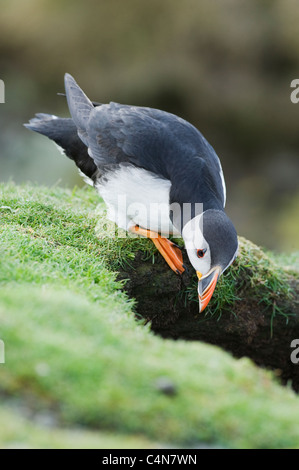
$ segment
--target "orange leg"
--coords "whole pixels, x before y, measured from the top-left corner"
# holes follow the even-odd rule
[[[183,263],[183,259],[181,251],[175,244],[166,238],[153,231],[139,227],[140,226],[136,225],[129,229],[132,232],[151,239],[155,245],[158,250],[164,258],[172,270],[178,274],[182,274],[185,270]]]

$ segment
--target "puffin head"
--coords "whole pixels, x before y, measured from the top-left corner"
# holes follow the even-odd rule
[[[202,312],[208,304],[213,294],[219,276],[224,272],[237,256],[238,244],[237,233],[231,221],[222,210],[209,209],[187,222],[183,229],[182,234],[189,259],[197,274],[198,280],[199,311]]]

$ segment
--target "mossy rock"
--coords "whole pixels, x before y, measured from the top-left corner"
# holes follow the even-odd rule
[[[22,186],[1,185],[0,234],[1,252],[0,275],[0,338],[5,342],[6,364],[0,364],[0,392],[2,399],[0,414],[4,419],[0,436],[4,446],[9,445],[10,422],[8,417],[16,404],[32,416],[45,412],[55,417],[56,427],[74,428],[79,425],[94,429],[91,446],[97,446],[94,440],[98,431],[110,433],[109,447],[123,435],[132,437],[131,446],[140,447],[139,439],[147,445],[208,446],[235,448],[280,448],[299,447],[299,399],[289,386],[282,387],[277,380],[277,374],[258,367],[248,358],[236,359],[222,348],[231,349],[234,341],[244,337],[237,320],[244,317],[240,304],[254,326],[258,312],[249,309],[264,309],[264,329],[269,345],[292,327],[296,317],[289,310],[294,304],[289,286],[291,280],[296,288],[296,278],[290,278],[257,248],[245,241],[241,244],[239,260],[223,278],[214,301],[206,315],[199,315],[196,301],[191,299],[194,283],[192,271],[182,279],[171,272],[157,253],[149,240],[128,238],[110,239],[106,233],[100,234],[99,223],[103,208],[93,191],[76,189],[72,192],[58,188]],[[196,325],[199,332],[211,330],[210,337],[202,340],[216,342],[217,346],[198,341],[163,339],[152,331],[160,327],[162,336],[184,338],[189,336],[183,332]],[[161,299],[175,299],[174,303],[165,302],[154,314],[160,326],[155,329],[155,319],[146,314],[147,299],[152,298],[152,308],[157,307],[156,292]],[[221,305],[221,290],[234,280],[233,296]],[[38,429],[25,423],[29,437],[21,442],[32,447]],[[254,334],[243,352],[258,348]],[[271,321],[270,311],[275,302],[279,310]],[[265,286],[261,284],[266,274],[273,280]],[[271,292],[274,280],[279,286],[279,291]],[[242,268],[239,285],[235,277]],[[228,344],[221,344],[220,331],[223,337]],[[255,292],[256,297],[246,297],[249,292]],[[145,326],[141,314],[150,321]],[[229,336],[229,328],[234,328],[234,336]],[[284,359],[290,362],[290,349]],[[135,288],[137,301],[131,298]]]

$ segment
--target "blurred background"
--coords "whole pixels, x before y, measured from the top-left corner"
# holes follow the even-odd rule
[[[299,8],[297,0],[227,0],[223,2],[207,0],[84,0],[0,0],[0,77],[5,83],[5,104],[0,104],[0,181],[31,182],[46,185],[57,184],[68,187],[83,184],[72,162],[61,156],[50,141],[25,129],[22,125],[38,111],[68,116],[65,99],[55,93],[63,91],[63,76],[66,71],[72,74],[91,99],[102,102],[117,101],[123,103],[154,107],[178,114],[195,125],[214,147],[222,162],[228,193],[227,211],[237,227],[238,233],[267,248],[280,252],[299,251],[299,105],[291,102],[291,81],[299,76]]]

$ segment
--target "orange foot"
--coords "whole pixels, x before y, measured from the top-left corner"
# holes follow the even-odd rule
[[[180,249],[172,242],[166,238],[161,236],[156,232],[134,225],[136,226],[131,227],[130,231],[137,234],[151,239],[172,270],[178,274],[182,274],[185,270],[183,263],[183,257]]]

